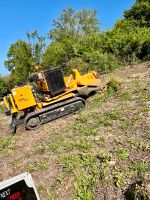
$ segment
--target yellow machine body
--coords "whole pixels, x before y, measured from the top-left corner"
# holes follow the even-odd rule
[[[36,105],[36,103],[35,98],[31,89],[31,86],[29,85],[28,85],[21,87],[17,87],[11,90],[14,100],[18,110],[20,111],[25,109]]]
[[[89,86],[96,87],[100,86],[100,79],[97,78],[97,73],[95,71],[88,73],[84,75],[81,75],[77,69],[73,69],[73,74],[69,75],[71,76],[65,77],[64,78],[67,89],[76,88],[76,87]]]
[[[39,71],[35,74],[33,74],[37,79],[33,80],[36,84],[39,91],[35,91],[31,85],[27,85],[19,87],[14,87],[11,91],[11,93],[4,97],[4,101],[6,106],[8,110],[12,115],[12,121],[11,126],[14,132],[16,127],[20,122],[18,118],[20,110],[24,112],[24,122],[27,129],[32,129],[40,123],[44,123],[47,118],[47,121],[57,118],[70,113],[74,110],[77,110],[82,107],[84,103],[84,99],[80,98],[83,96],[89,96],[90,92],[97,91],[100,85],[100,81],[97,77],[96,72],[91,72],[86,74],[82,76],[77,69],[74,69],[72,74],[67,77],[63,77],[60,70],[58,75],[58,80],[56,74],[55,77],[51,76],[55,82],[52,81],[51,83],[53,87],[55,89],[60,82],[61,81],[62,87],[61,92],[55,93],[57,94],[52,93],[49,84],[50,83],[43,71]],[[32,114],[33,119],[29,119]],[[61,79],[60,80],[59,75],[61,75]],[[54,87],[53,83],[55,84]],[[40,121],[37,120],[42,120]]]
[[[73,69],[73,74],[67,77],[64,77],[64,81],[66,86],[66,88],[65,92],[61,94],[54,97],[46,96],[45,95],[44,101],[40,102],[37,102],[34,95],[30,85],[26,85],[21,87],[16,87],[11,90],[11,94],[9,94],[9,98],[12,106],[11,107],[11,113],[15,113],[29,108],[34,106],[36,110],[49,105],[53,103],[57,103],[58,101],[62,101],[64,100],[75,96],[74,91],[80,92],[78,91],[83,90],[88,86],[97,87],[100,85],[100,79],[97,78],[96,72],[91,72],[86,74],[82,76],[77,69]],[[40,80],[36,81],[37,87],[43,92],[48,92],[48,88],[46,80],[43,72],[40,72],[42,76],[42,83]],[[7,108],[9,108],[9,105],[6,97],[4,97],[4,101]]]

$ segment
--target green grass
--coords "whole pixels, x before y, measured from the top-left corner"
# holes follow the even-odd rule
[[[123,186],[121,185],[125,184],[125,180],[124,173],[122,172],[114,172],[113,176],[114,174],[113,178],[114,184],[118,187]]]
[[[141,118],[140,116],[136,115],[134,115],[131,119],[126,116],[126,117],[121,119],[120,124],[121,129],[126,132],[130,129],[131,129],[134,124],[138,122]]]
[[[106,126],[112,126],[113,122],[111,118],[106,116],[102,116],[104,117],[99,118],[99,120],[97,120],[97,124],[99,125]]]
[[[67,173],[69,173],[73,171],[75,169],[79,167],[81,166],[79,165],[81,165],[79,156],[75,154],[71,154],[73,155],[64,155],[60,156],[59,160],[60,164],[63,168],[63,171]]]
[[[110,96],[111,96],[118,93],[120,90],[120,84],[117,80],[113,79],[111,79],[107,84],[107,89],[103,94],[103,95],[96,94],[94,98],[92,99],[92,103],[90,107],[90,108],[94,108],[98,106],[102,103],[106,102]]]
[[[99,156],[98,154],[98,157],[100,161],[100,162],[104,163],[108,163],[109,162],[112,160],[112,154],[107,152],[103,150]]]
[[[63,168],[64,172],[70,173],[71,172],[75,169],[78,168],[82,167],[91,166],[96,162],[96,157],[93,155],[89,153],[82,153],[78,154],[74,153],[75,154],[64,155],[60,156],[59,161]]]
[[[87,136],[94,135],[95,136],[96,135],[95,124],[93,123],[86,123],[88,124],[84,123],[86,124],[80,123],[79,124],[76,120],[72,126],[71,124],[71,127],[77,136],[78,135]]]
[[[91,175],[88,174],[84,171],[80,171],[82,172],[77,173],[75,177],[74,187],[75,199],[78,200],[92,200],[93,198],[93,187],[95,186],[96,182],[95,178]]]
[[[150,170],[150,165],[147,163],[142,162],[138,161],[136,161],[132,163],[130,168],[137,172],[139,176],[140,176],[144,177],[146,173],[147,174]]]
[[[86,151],[90,149],[91,148],[91,144],[85,140],[77,140],[75,141],[71,141],[70,143],[66,143],[66,149],[70,151],[76,149],[83,151]]]
[[[39,145],[36,149],[36,153],[40,155],[43,155],[45,153],[46,149],[45,145]]]
[[[149,98],[148,93],[144,88],[140,82],[138,87],[136,82],[130,80],[121,87],[119,83],[115,80],[111,80],[107,86],[107,89],[103,95],[97,94],[90,97],[87,101],[86,109],[78,111],[71,119],[72,121],[66,124],[65,128],[59,124],[59,128],[56,121],[54,125],[50,126],[50,131],[45,135],[38,139],[38,143],[33,141],[33,147],[30,152],[26,152],[26,158],[30,159],[32,155],[32,161],[27,166],[25,161],[26,170],[33,174],[35,173],[41,175],[41,173],[49,175],[49,165],[53,165],[53,161],[59,167],[54,170],[54,175],[51,180],[47,183],[47,178],[43,177],[43,185],[38,185],[38,190],[42,199],[46,198],[51,200],[55,200],[60,197],[61,193],[66,195],[64,198],[80,200],[93,200],[100,191],[104,191],[108,187],[108,193],[106,190],[106,200],[109,194],[109,188],[113,188],[123,195],[122,191],[125,191],[129,184],[148,175],[149,171],[148,161],[149,141],[148,130],[146,126],[148,109],[147,102]],[[16,149],[16,141],[20,136],[11,137],[10,135],[6,137],[0,138],[0,153],[1,151],[3,156],[7,150],[15,153]],[[13,163],[9,162],[11,166],[22,165],[18,160]],[[124,87],[126,87],[126,92],[124,91]],[[113,190],[111,195],[114,195]]]
[[[65,139],[62,134],[63,133],[61,133],[57,130],[56,130],[49,136],[48,136],[46,140],[39,145],[37,146],[36,144],[34,148],[35,148],[35,153],[38,155],[43,155],[48,152],[52,153],[56,153],[62,150],[60,149],[63,149],[64,145],[64,139]]]
[[[123,148],[121,148],[117,150],[117,154],[119,158],[119,159],[124,160],[128,159],[129,158],[129,154],[128,151]]]
[[[45,160],[43,160],[38,162],[36,161],[35,161],[29,164],[26,169],[28,172],[33,173],[35,171],[41,171],[39,170],[43,171],[48,169],[48,165],[49,166],[47,161]]]
[[[124,92],[120,94],[120,100],[128,101],[126,100],[132,100],[132,97],[130,93],[128,92]]]
[[[16,143],[16,137],[14,136],[6,136],[4,137],[0,137],[0,153],[6,154],[10,152],[11,151],[15,150],[17,144]]]
[[[138,141],[134,140],[130,140],[132,141],[129,141],[131,147],[134,148],[141,149],[139,150],[145,151],[149,151],[150,149],[150,145],[149,145],[147,140]]]
[[[123,115],[123,113],[121,109],[120,107],[120,109],[118,108],[116,109],[111,110],[113,111],[109,111],[105,112],[105,115],[111,119],[114,120],[120,119]]]

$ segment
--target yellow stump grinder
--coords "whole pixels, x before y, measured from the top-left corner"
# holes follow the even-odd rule
[[[30,83],[33,82],[32,84],[28,84],[21,86],[17,86],[12,89],[10,94],[9,94],[3,98],[7,108],[6,115],[12,115],[12,121],[10,126],[13,133],[17,132],[16,131],[17,125],[24,123],[26,129],[31,130],[36,128],[42,124],[72,113],[85,106],[85,102],[84,97],[88,97],[90,93],[99,90],[100,85],[100,81],[97,77],[97,73],[93,71],[82,76],[77,69],[73,69],[72,74],[67,77],[63,77],[61,68],[57,68],[49,69],[41,71],[35,66],[35,73],[31,74],[29,78]]]

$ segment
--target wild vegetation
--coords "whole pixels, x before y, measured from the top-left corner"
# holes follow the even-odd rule
[[[62,118],[39,127],[37,130],[27,131],[20,125],[17,130],[17,134],[12,136],[9,131],[10,118],[0,115],[0,179],[5,180],[20,173],[27,171],[31,173],[35,182],[39,195],[42,200],[65,200],[69,199],[82,200],[110,200],[114,199],[123,200],[150,200],[150,159],[149,155],[150,151],[149,135],[150,129],[149,125],[150,119],[149,113],[150,111],[150,84],[149,80],[150,68],[150,29],[149,25],[150,13],[150,2],[147,0],[137,0],[132,8],[124,12],[124,18],[117,21],[111,30],[102,31],[98,28],[100,23],[96,18],[96,11],[82,10],[76,13],[73,9],[67,9],[62,12],[60,18],[54,21],[53,29],[49,31],[48,36],[52,41],[46,45],[45,41],[45,36],[39,36],[37,31],[27,34],[28,42],[19,39],[15,44],[12,44],[8,52],[8,58],[5,63],[7,68],[11,73],[9,77],[5,78],[0,77],[0,98],[7,93],[11,86],[27,81],[28,73],[33,71],[33,67],[36,63],[43,68],[48,65],[56,67],[61,66],[65,73],[69,73],[72,67],[77,67],[82,72],[90,70],[98,70],[102,84],[107,84],[107,89],[103,94],[99,93],[87,99],[85,108],[72,115]],[[137,60],[139,64],[133,65]],[[121,66],[127,66],[122,69]]]
[[[117,21],[112,29],[103,31],[100,28],[100,23],[96,17],[96,10],[91,11],[86,9],[76,12],[71,8],[62,11],[59,18],[53,21],[52,28],[48,33],[48,36],[39,36],[38,31],[34,31],[31,33],[27,33],[27,41],[19,40],[10,46],[5,63],[6,68],[10,71],[10,75],[7,79],[0,78],[0,98],[5,95],[8,90],[14,85],[19,84],[28,80],[28,74],[34,71],[33,65],[39,65],[43,68],[49,66],[58,67],[56,66],[61,66],[65,74],[69,73],[73,67],[77,67],[82,72],[89,70],[96,70],[100,73],[107,73],[115,69],[125,65],[130,64],[136,61],[145,60],[149,60],[150,58],[150,8],[150,4],[149,0],[136,0],[136,1],[132,8],[124,12],[124,18]]]
[[[149,124],[150,100],[149,85],[150,62],[124,68],[110,74],[100,76],[103,84],[108,83],[108,89],[102,94],[98,93],[87,100],[85,109],[78,111],[75,115],[71,115],[46,124],[33,131],[26,131],[23,126],[18,127],[17,134],[13,136],[9,133],[9,119],[5,116],[0,115],[0,130],[1,134],[0,139],[0,179],[4,180],[19,173],[27,171],[31,173],[33,177],[41,199],[44,200],[65,200],[69,199],[88,200],[110,200],[114,199],[123,200],[149,200],[150,192],[150,160],[149,153],[150,149],[149,136],[150,129]]]

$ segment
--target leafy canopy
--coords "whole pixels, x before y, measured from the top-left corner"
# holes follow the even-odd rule
[[[32,55],[33,60],[36,65],[41,65],[43,53],[44,53],[46,45],[45,41],[46,37],[42,36],[39,36],[38,31],[36,30],[32,32],[30,33],[31,32],[27,32],[28,42],[31,49]]]
[[[95,70],[101,73],[106,73],[115,69],[122,65],[128,64],[138,60],[150,60],[150,0],[136,0],[135,4],[128,10],[124,11],[124,18],[117,21],[112,29],[105,31],[100,31],[100,23],[96,17],[96,10],[91,10],[83,9],[77,12],[74,9],[70,8],[63,10],[58,19],[53,20],[52,29],[48,32],[49,42],[46,47],[46,36],[39,36],[38,31],[34,31],[30,33],[27,33],[28,41],[19,40],[10,46],[5,63],[6,68],[11,72],[8,82],[10,86],[27,81],[29,73],[33,71],[33,66],[37,64],[43,67],[51,66],[55,67],[59,66],[63,67],[64,74],[70,73],[71,68],[75,66],[82,72],[85,72],[91,70]],[[4,83],[0,85],[5,88],[5,83]]]
[[[33,61],[32,52],[30,47],[28,43],[22,40],[18,40],[16,43],[12,44],[8,51],[7,56],[8,59],[5,62],[5,67],[17,78],[18,82],[23,82],[27,81],[27,80],[29,73],[33,71]]]
[[[131,25],[135,26],[146,27],[150,27],[150,1],[148,0],[136,0],[135,4],[131,7],[131,9],[125,11],[124,14],[125,20],[128,20],[131,24]]]
[[[49,37],[54,41],[59,41],[63,40],[67,37],[70,37],[75,39],[79,36],[96,33],[98,33],[99,29],[99,22],[97,18],[96,17],[96,10],[91,11],[91,10],[84,9],[78,12],[75,12],[72,8],[68,8],[68,9],[63,10],[59,18],[55,20],[53,20],[53,29],[49,31]]]

